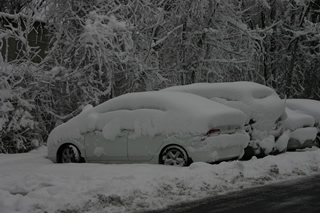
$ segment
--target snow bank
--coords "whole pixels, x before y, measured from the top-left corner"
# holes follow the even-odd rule
[[[286,106],[291,109],[297,111],[307,114],[313,117],[314,118],[316,123],[320,123],[320,102],[316,100],[306,99],[287,99],[286,101],[285,99]]]
[[[65,123],[57,127],[50,133],[48,141],[49,146],[60,140],[67,139],[81,139],[82,134],[94,130],[102,130],[103,134],[106,139],[114,139],[121,131],[121,129],[127,129],[134,130],[136,136],[144,135],[153,136],[157,134],[170,134],[174,133],[182,135],[189,134],[204,134],[211,129],[230,125],[242,127],[245,121],[245,115],[240,111],[195,95],[176,92],[144,92],[142,93],[131,93],[117,97],[95,107],[87,107],[82,113]]]
[[[281,116],[284,110],[285,106],[284,104],[274,90],[268,87],[252,82],[228,82],[226,83],[198,83],[189,85],[172,87],[161,90],[164,91],[177,91],[190,93],[195,94],[219,102],[223,104],[240,110],[244,112],[247,116],[246,122],[248,123],[251,118],[255,121],[254,127],[260,130],[267,130],[274,129],[276,120]]]
[[[203,163],[194,163],[187,167],[181,168],[158,165],[135,164],[131,165],[78,164],[54,164],[45,158],[46,150],[43,146],[41,150],[25,154],[6,155],[0,153],[0,205],[1,213],[35,213],[45,212],[49,213],[64,212],[81,212],[85,213],[94,212],[139,212],[163,209],[171,205],[193,201],[225,193],[306,176],[320,173],[320,150],[316,148],[303,150],[299,152],[292,152],[274,156],[270,156],[260,159],[254,158],[249,161],[239,161],[225,162],[215,165]]]

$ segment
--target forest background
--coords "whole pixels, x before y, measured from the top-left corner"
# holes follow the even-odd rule
[[[155,90],[174,85],[183,85],[198,82],[218,82],[251,81],[263,84],[274,88],[281,98],[303,98],[320,99],[320,23],[320,0],[156,0],[4,0],[0,1],[0,153],[10,153],[25,152],[45,144],[48,134],[54,127],[78,114],[85,105],[90,104],[95,105],[114,97],[131,92]]]

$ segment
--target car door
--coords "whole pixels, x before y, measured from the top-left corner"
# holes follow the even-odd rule
[[[158,152],[160,148],[164,142],[165,137],[163,135],[149,136],[142,136],[136,137],[133,131],[132,131],[128,133],[128,157],[129,161],[150,161]]]
[[[87,160],[90,162],[109,162],[122,161],[126,161],[128,160],[127,149],[127,141],[128,131],[126,130],[122,130],[120,134],[113,140],[105,139],[101,131],[97,131],[86,134],[85,138],[86,156]]]

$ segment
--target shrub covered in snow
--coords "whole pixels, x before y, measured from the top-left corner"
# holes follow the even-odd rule
[[[0,153],[12,153],[28,151],[36,147],[41,143],[38,124],[35,117],[34,118],[35,106],[31,96],[30,89],[26,89],[25,80],[27,77],[27,73],[22,73],[21,70],[17,71],[17,67],[13,67],[9,65],[0,67]]]

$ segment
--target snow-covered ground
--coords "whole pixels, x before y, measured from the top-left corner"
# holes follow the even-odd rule
[[[320,149],[314,147],[296,152],[289,152],[276,156],[268,156],[262,159],[254,158],[248,161],[238,161],[224,162],[214,165],[203,163],[195,163],[187,167],[180,168],[161,165],[141,164],[110,165],[98,164],[54,164],[46,158],[47,152],[46,146],[26,154],[16,154],[12,155],[0,154],[0,213],[9,213],[20,212],[24,213],[79,212],[140,212],[149,210],[162,209],[175,204],[195,200],[252,187],[278,182],[315,174],[320,172]]]

